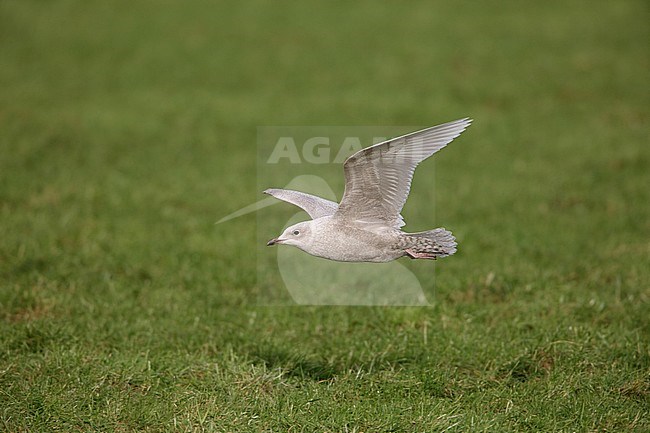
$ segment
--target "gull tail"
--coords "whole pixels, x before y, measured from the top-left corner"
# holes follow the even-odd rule
[[[412,246],[405,250],[406,255],[411,258],[436,259],[440,257],[446,257],[454,254],[457,250],[457,245],[454,237],[451,232],[443,228],[438,228],[433,230],[416,233],[412,233],[408,235],[412,242]]]

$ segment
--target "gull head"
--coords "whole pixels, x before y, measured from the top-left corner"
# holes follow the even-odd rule
[[[305,221],[293,225],[284,230],[282,234],[276,238],[270,240],[267,244],[268,247],[277,244],[292,245],[304,250],[304,248],[310,244],[313,232],[312,227],[312,221]]]

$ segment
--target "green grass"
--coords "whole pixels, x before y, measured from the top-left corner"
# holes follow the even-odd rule
[[[4,431],[460,432],[473,431],[650,431],[650,199],[648,6],[644,1],[458,2],[377,3],[368,1],[313,4],[285,2],[61,1],[5,0],[0,3],[0,428]],[[254,214],[214,226],[217,219],[261,197],[256,182],[256,129],[262,125],[430,125],[465,116],[477,119],[471,129],[434,159],[419,168],[404,213],[411,231],[442,225],[454,231],[461,245],[458,254],[437,263],[434,287],[431,262],[407,263],[420,277],[433,306],[426,308],[258,307],[257,257],[276,254],[258,243]],[[341,171],[335,167],[328,179],[341,195]],[[277,229],[296,211],[283,204]],[[279,187],[290,180],[271,169],[269,174]],[[435,180],[435,202],[428,187]]]

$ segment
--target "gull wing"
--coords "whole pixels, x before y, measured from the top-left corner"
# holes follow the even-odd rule
[[[263,192],[276,198],[295,205],[307,212],[312,219],[320,218],[320,217],[332,215],[336,212],[339,206],[338,203],[316,196],[298,191],[282,189],[268,189]]]
[[[408,196],[414,171],[418,164],[444,147],[465,130],[471,123],[471,119],[465,118],[418,131],[382,142],[360,150],[351,156],[344,162],[345,182],[345,191],[337,212],[338,216],[370,223],[375,222],[384,223],[397,229],[405,224],[400,214]]]

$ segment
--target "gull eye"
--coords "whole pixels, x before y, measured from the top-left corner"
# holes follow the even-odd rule
[[[296,236],[300,234],[300,231],[299,230],[295,230],[291,233]]]

